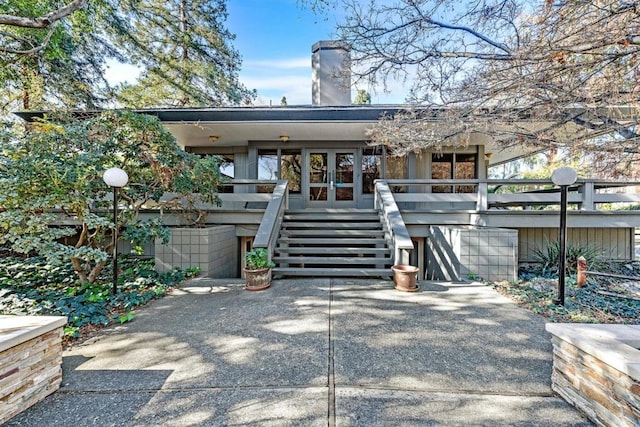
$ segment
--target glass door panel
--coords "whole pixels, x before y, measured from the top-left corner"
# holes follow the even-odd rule
[[[338,152],[334,154],[334,172],[335,186],[334,201],[347,202],[354,202],[354,170],[355,156],[353,152],[348,153]]]
[[[309,202],[326,202],[328,199],[328,160],[329,158],[327,153],[318,153],[314,152],[309,154],[309,162],[308,166],[309,176]]]
[[[317,184],[326,184],[327,182],[328,158],[327,153],[311,153],[310,156],[309,171],[310,183]]]
[[[309,153],[307,162],[309,194],[308,202],[309,206],[324,207],[352,207],[355,203],[355,196],[354,192],[355,184],[355,152],[331,149],[329,150],[314,150]]]

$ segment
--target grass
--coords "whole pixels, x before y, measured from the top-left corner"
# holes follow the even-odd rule
[[[638,324],[640,320],[640,289],[635,282],[615,280],[590,276],[587,285],[577,288],[575,275],[569,276],[565,279],[565,305],[555,304],[554,300],[557,296],[557,277],[542,277],[523,271],[518,281],[513,283],[508,282],[494,283],[494,288],[503,294],[511,298],[531,311],[545,317],[551,322]],[[640,277],[640,264],[634,263],[619,264],[611,263],[602,266],[601,271]]]
[[[124,323],[135,319],[134,309],[166,294],[167,291],[187,278],[197,274],[199,269],[175,270],[160,274],[155,271],[154,261],[126,257],[119,260],[121,271],[118,278],[118,293],[114,295],[112,291],[112,270],[107,268],[95,283],[80,283],[75,273],[70,265],[53,266],[40,257],[23,258],[7,257],[0,259],[0,314],[29,315],[59,315],[68,317],[68,323],[65,329],[65,342],[69,342],[86,334],[112,323]]]

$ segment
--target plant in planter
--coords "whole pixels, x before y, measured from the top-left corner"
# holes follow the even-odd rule
[[[263,248],[255,248],[245,254],[246,266],[244,270],[246,280],[245,289],[253,291],[262,290],[267,288],[270,286],[271,278],[271,268],[275,267],[275,264],[269,259],[267,250]]]

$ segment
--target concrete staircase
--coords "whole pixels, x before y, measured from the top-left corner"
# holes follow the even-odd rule
[[[391,277],[391,264],[390,251],[385,240],[385,233],[378,214],[375,210],[349,209],[307,209],[303,210],[288,210],[285,214],[274,260],[276,266],[273,270],[274,277]]]

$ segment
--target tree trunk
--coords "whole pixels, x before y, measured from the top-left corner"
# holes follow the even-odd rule
[[[85,269],[82,264],[82,259],[73,257],[71,259],[74,269],[80,280],[84,283],[94,283],[99,275],[102,271],[107,262],[106,261],[102,261],[95,264],[88,273]]]
[[[22,84],[22,108],[25,110],[29,110],[30,104],[30,100],[29,91],[30,87],[29,83],[28,69],[27,65],[23,64],[21,68],[22,70],[22,75],[23,79]]]
[[[90,283],[94,283],[98,276],[101,272],[106,264],[106,261],[101,261],[95,265],[88,276]]]
[[[82,264],[82,260],[78,258],[72,257],[71,260],[72,263],[75,271],[82,283],[93,283],[93,281],[89,280],[89,277],[84,270]],[[95,280],[95,277],[92,279]]]

